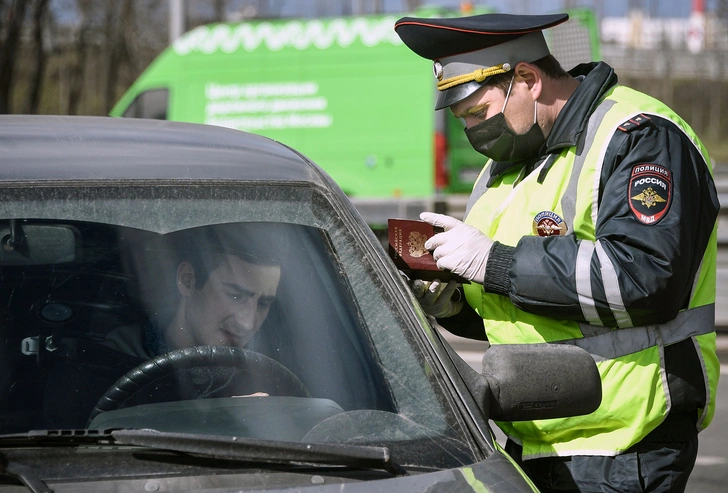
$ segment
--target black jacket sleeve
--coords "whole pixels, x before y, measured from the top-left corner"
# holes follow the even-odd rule
[[[596,238],[587,271],[591,295],[589,302],[598,313],[599,321],[585,315],[583,291],[581,299],[577,291],[577,260],[582,240],[572,235],[542,238],[534,236],[523,237],[516,246],[501,246],[491,253],[486,272],[485,290],[508,295],[516,306],[531,313],[616,327],[627,327],[668,321],[687,305],[692,287],[716,220],[719,208],[718,197],[709,168],[698,149],[682,131],[666,119],[651,117],[650,122],[630,131],[615,131],[604,159],[600,178],[599,205],[596,226]],[[640,218],[630,205],[634,191],[630,186],[633,171],[639,165],[656,165],[669,171],[670,201],[664,214],[653,222]],[[584,269],[582,264],[580,275],[584,278]]]

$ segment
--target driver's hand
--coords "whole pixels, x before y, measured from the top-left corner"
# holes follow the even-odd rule
[[[411,285],[411,289],[425,312],[430,315],[436,318],[446,318],[459,314],[463,307],[463,300],[453,300],[453,296],[458,286],[457,281],[450,281],[446,284],[438,280],[430,281],[414,280]]]
[[[268,393],[260,392],[255,392],[255,393],[243,395],[231,396],[233,398],[254,397],[266,397],[270,395]]]

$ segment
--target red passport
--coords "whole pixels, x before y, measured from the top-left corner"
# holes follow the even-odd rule
[[[398,269],[402,271],[411,279],[418,279],[430,281],[437,279],[444,282],[455,280],[459,282],[470,282],[465,279],[448,271],[439,269],[430,251],[426,249],[424,245],[428,238],[443,230],[423,221],[403,219],[388,219],[389,254]]]

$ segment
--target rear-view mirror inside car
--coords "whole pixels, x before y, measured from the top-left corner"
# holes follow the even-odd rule
[[[40,222],[32,222],[25,220],[11,219],[0,223],[0,265],[42,265],[72,262],[77,259],[80,249],[80,234],[75,227],[63,224],[51,224]]]

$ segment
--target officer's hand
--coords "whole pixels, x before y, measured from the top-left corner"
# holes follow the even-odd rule
[[[445,231],[437,234],[426,241],[425,248],[433,251],[432,255],[437,264],[438,268],[448,270],[469,280],[482,284],[484,280],[487,261],[493,243],[491,239],[475,228],[447,215],[424,212],[419,215],[423,221],[438,227],[442,227]]]
[[[462,300],[453,301],[453,295],[457,288],[457,281],[451,281],[446,284],[436,280],[431,282],[419,280],[414,280],[410,286],[415,296],[426,313],[436,318],[446,318],[456,315],[462,310],[463,304]]]

